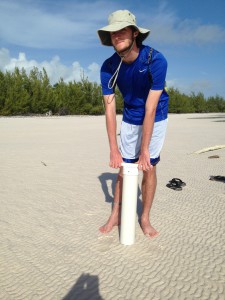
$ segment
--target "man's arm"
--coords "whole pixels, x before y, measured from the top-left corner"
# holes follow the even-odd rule
[[[116,107],[115,94],[110,94],[112,95],[104,95],[105,110],[106,122],[107,132],[109,141],[110,151],[110,161],[109,165],[113,168],[117,168],[121,167],[121,163],[123,162],[118,146],[117,139],[116,131],[117,127],[116,116]]]
[[[138,163],[139,165],[139,169],[145,171],[149,170],[152,167],[150,163],[150,159],[149,146],[151,140],[154,124],[156,110],[160,96],[161,96],[162,90],[150,90],[146,103],[145,112],[145,116],[143,124],[141,150]]]

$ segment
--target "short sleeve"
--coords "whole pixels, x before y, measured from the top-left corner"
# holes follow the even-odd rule
[[[151,70],[153,81],[153,83],[151,89],[154,90],[163,90],[165,86],[166,77],[167,67],[167,61],[163,55],[161,53],[157,52],[155,56],[153,58],[151,66]]]
[[[108,58],[103,64],[101,68],[100,75],[101,79],[102,91],[103,95],[109,95],[114,93],[114,88],[109,88],[109,82],[112,76],[113,75],[111,70],[110,69],[110,62]]]

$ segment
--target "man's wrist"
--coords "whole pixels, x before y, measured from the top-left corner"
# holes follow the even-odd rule
[[[149,147],[147,146],[142,146],[140,150],[141,153],[145,153],[149,152]]]
[[[118,146],[110,146],[110,151],[112,152],[119,151]]]

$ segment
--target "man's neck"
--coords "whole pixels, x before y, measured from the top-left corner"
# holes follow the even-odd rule
[[[135,61],[139,54],[140,49],[139,49],[135,44],[133,48],[126,56],[126,53],[124,53],[125,57],[123,58],[123,62],[130,64],[131,63],[134,61]],[[123,55],[124,54],[120,55],[123,56]]]

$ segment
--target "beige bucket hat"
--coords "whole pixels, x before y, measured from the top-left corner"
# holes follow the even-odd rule
[[[140,37],[141,41],[142,41],[147,38],[147,37],[150,33],[150,30],[143,28],[137,26],[135,17],[130,11],[126,10],[118,10],[109,15],[108,20],[109,25],[102,28],[98,30],[98,34],[102,44],[108,46],[112,46],[110,34],[110,32],[114,32],[122,29],[128,26],[134,26],[139,32]]]

